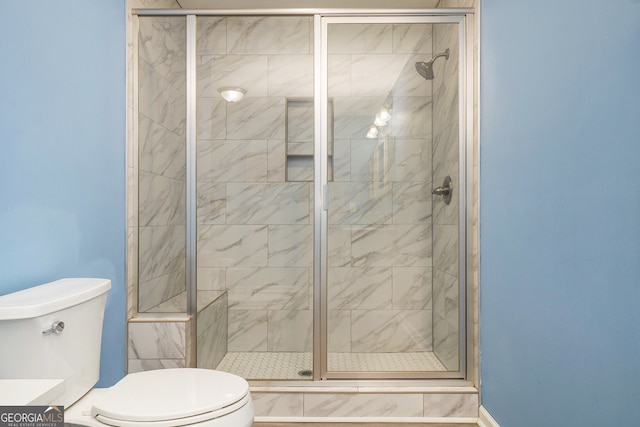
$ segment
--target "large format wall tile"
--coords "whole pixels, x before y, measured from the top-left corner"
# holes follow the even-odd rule
[[[370,182],[334,182],[329,184],[329,224],[382,224],[392,222],[392,183]]]
[[[406,97],[410,96],[419,97],[431,97],[433,88],[432,80],[425,80],[420,74],[416,72],[415,64],[418,62],[422,62],[430,60],[431,54],[411,54],[403,65],[403,68],[393,86],[393,95],[396,97]]]
[[[330,268],[328,274],[329,287],[328,292],[329,310],[342,309],[360,310],[391,308],[392,304],[392,270],[388,268]]]
[[[432,265],[432,226],[429,222],[418,225],[395,225],[394,228],[396,234],[394,242],[395,254],[395,260],[394,265],[398,266],[413,267],[428,267]]]
[[[143,171],[139,171],[139,185],[138,189],[139,193],[138,206],[139,223],[140,227],[149,226],[184,225],[186,220],[186,194],[185,182],[181,180],[177,180],[154,174]]]
[[[422,351],[432,351],[432,317],[431,310],[352,310],[352,352],[399,352]]]
[[[432,162],[432,147],[430,134],[419,139],[395,139],[395,181],[431,182]]]
[[[236,310],[230,309],[228,313],[229,317],[229,332],[228,352],[255,351],[267,351],[267,327],[268,323],[267,310]]]
[[[184,270],[185,266],[185,229],[184,225],[179,225],[175,226],[160,226],[140,227],[139,232],[139,277],[141,281],[161,276],[177,270]]]
[[[246,97],[242,102],[229,104],[227,106],[227,139],[238,139],[242,140],[253,139],[284,139],[285,135],[285,102],[283,98],[274,97],[270,98],[256,98]]]
[[[304,394],[304,416],[323,417],[423,417],[423,394],[367,394],[363,393],[345,394],[330,394],[318,393],[318,394]]]
[[[410,60],[412,56],[404,54],[400,55],[392,54],[387,55],[381,54],[367,54],[363,55],[352,55],[351,60],[351,86],[352,96],[380,96],[386,98],[401,74],[405,66]]]
[[[375,25],[367,24],[339,24],[335,25],[330,25],[328,31],[328,54],[350,54],[373,53],[377,54],[392,53],[392,25],[388,24],[379,24]]]
[[[154,121],[161,124],[174,133],[181,136],[185,135],[186,111],[186,100],[185,93],[173,86],[144,60],[139,60],[139,79],[140,83],[138,101],[139,112]]]
[[[392,28],[393,33],[393,43],[392,45],[394,53],[421,53],[428,60],[432,50],[432,24],[394,24]]]
[[[234,183],[227,186],[227,223],[232,224],[310,224],[310,198],[309,183],[263,184],[239,184]]]
[[[130,359],[184,359],[185,355],[185,322],[129,322],[128,327],[128,337],[129,341],[128,350]]]
[[[425,416],[436,417],[465,417],[474,418],[478,417],[478,410],[479,406],[477,394],[451,394],[447,395],[437,394],[424,394],[424,406]]]
[[[295,97],[313,97],[313,55],[270,55],[268,58],[268,96]]]
[[[153,121],[144,115],[140,115],[138,124],[139,146],[138,167],[139,171],[144,171],[174,179],[185,180],[186,161],[185,152],[185,142],[184,138],[171,132],[163,126]]]
[[[393,184],[393,224],[423,224],[431,222],[432,210],[432,194],[431,196],[432,185],[428,183],[414,182],[398,182]]]
[[[392,304],[394,309],[418,310],[427,310],[432,308],[432,269],[429,267],[418,268],[414,267],[397,267],[393,269],[393,302]]]
[[[281,352],[311,352],[313,341],[313,329],[312,331],[313,317],[312,310],[277,310],[275,311],[269,311],[268,320],[268,351]]]
[[[397,236],[395,226],[374,225],[372,226],[353,226],[351,239],[351,265],[355,267],[390,267],[395,265],[396,255],[395,244]]]
[[[269,249],[269,267],[311,267],[313,259],[313,227],[310,225],[270,225],[268,233]]]
[[[260,225],[203,225],[198,227],[198,250],[197,261],[199,267],[254,267],[267,266],[268,260],[267,235],[267,227]]]
[[[139,46],[139,55],[176,88],[180,88],[185,84],[186,50],[186,17],[139,17],[139,24],[140,37]]]
[[[382,140],[368,139],[352,139],[350,145],[350,181],[361,181],[365,182],[374,181],[392,181],[394,177],[395,157],[394,144],[386,139]]]
[[[222,183],[204,183],[198,182],[197,185],[196,197],[197,221],[198,224],[226,224],[226,184]]]
[[[308,308],[309,274],[307,268],[228,268],[226,281],[229,298],[229,307],[234,310],[300,310]]]
[[[247,97],[268,97],[268,55],[201,55],[198,60],[197,79],[197,97],[202,98],[216,98],[220,99],[219,88],[228,86],[241,87],[247,91]]]
[[[280,17],[233,17],[227,18],[227,53],[232,54],[312,54],[311,34],[312,18],[308,17],[282,16]]]
[[[224,293],[202,310],[200,306],[197,316],[197,366],[203,368],[215,369],[227,352],[228,340],[227,332],[228,330],[228,313],[227,294]]]
[[[329,352],[351,352],[351,310],[329,310],[327,322],[328,334],[327,344]]]
[[[334,114],[334,125],[333,130],[335,139],[360,139],[364,138],[375,117],[377,110],[385,103],[386,95],[379,95],[377,96],[362,96],[358,97],[344,96],[333,96]]]
[[[222,54],[226,53],[226,35],[227,31],[226,18],[207,16],[198,16],[197,21],[196,29],[197,33],[196,50],[198,54]]]
[[[459,264],[458,259],[458,227],[454,225],[434,225],[433,261],[434,268],[438,269],[451,276],[457,277]]]
[[[457,125],[452,125],[443,130],[435,135],[434,140],[433,176],[436,183],[443,179],[448,175],[457,174],[459,167],[459,142],[458,135],[459,129]]]
[[[209,182],[228,183],[251,182],[267,182],[267,141],[261,140],[228,141],[222,140],[199,140],[197,150],[198,154],[197,165],[198,182]]]
[[[303,393],[287,393],[283,394],[252,392],[251,395],[257,416],[284,417],[303,417]]]
[[[432,135],[432,101],[431,97],[394,96],[393,101],[393,115],[389,125],[396,138],[403,139],[425,139]]]
[[[330,267],[347,267],[351,266],[351,243],[352,239],[351,234],[351,225],[345,225],[329,224],[328,229],[328,263]]]
[[[178,269],[164,275],[141,281],[138,285],[138,298],[139,304],[138,309],[141,312],[154,311],[162,311],[159,306],[163,303],[186,291],[186,274],[185,269]],[[186,312],[186,303],[176,307],[171,311],[178,312]]]
[[[196,131],[198,140],[209,139],[224,139],[226,136],[226,101],[220,97],[212,98],[204,98],[200,97],[197,99],[196,118]]]

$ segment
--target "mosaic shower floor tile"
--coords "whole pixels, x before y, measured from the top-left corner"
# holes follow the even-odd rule
[[[228,352],[216,369],[236,374],[247,379],[311,379],[311,372],[313,361],[311,353],[284,352]],[[433,352],[387,353],[336,353],[329,353],[328,366],[331,371],[445,371],[446,369]]]

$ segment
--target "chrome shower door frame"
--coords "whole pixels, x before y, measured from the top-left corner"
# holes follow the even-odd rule
[[[472,73],[470,67],[472,63],[472,31],[467,16],[471,10],[449,10],[445,13],[433,14],[431,10],[420,13],[384,13],[364,10],[357,13],[328,13],[315,15],[314,24],[314,93],[316,128],[315,133],[316,142],[314,159],[315,165],[314,188],[315,192],[314,253],[314,380],[345,380],[349,379],[366,380],[441,379],[467,379],[467,366],[470,356],[467,352],[468,335],[467,302],[469,291],[467,285],[467,264],[471,258],[467,230],[471,230],[471,197],[472,175],[468,170],[472,165],[472,128],[473,106],[471,89]],[[333,24],[413,24],[457,24],[459,32],[459,68],[458,77],[459,99],[459,142],[458,181],[460,186],[457,190],[459,205],[458,221],[459,227],[458,275],[459,309],[459,371],[349,372],[329,371],[328,366],[328,243],[328,150],[329,140],[328,123],[328,25]]]
[[[472,291],[467,285],[467,271],[471,261],[470,234],[473,211],[472,198],[473,110],[473,31],[469,16],[475,12],[471,9],[302,9],[220,10],[135,9],[131,12],[136,16],[185,16],[187,21],[187,121],[186,125],[187,167],[187,290],[188,294],[187,314],[196,317],[197,272],[196,257],[197,252],[196,221],[196,52],[196,18],[200,16],[251,16],[306,15],[314,18],[314,116],[315,123],[314,172],[313,192],[314,196],[313,315],[313,380],[291,381],[263,381],[264,385],[336,385],[345,383],[337,380],[389,380],[422,379],[467,379],[468,363],[478,363],[467,349],[477,345],[471,335],[471,319],[466,318]],[[430,24],[437,23],[458,24],[459,28],[459,177],[458,199],[459,203],[459,359],[459,370],[439,372],[346,372],[328,371],[327,325],[328,221],[328,149],[329,141],[328,122],[328,71],[327,32],[328,24],[369,23],[373,24],[416,23]],[[195,325],[191,329],[191,345],[196,346]]]

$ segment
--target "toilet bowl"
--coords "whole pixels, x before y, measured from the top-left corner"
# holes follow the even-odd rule
[[[0,379],[64,379],[65,392],[50,403],[65,406],[65,423],[82,426],[136,427],[141,426],[171,427],[188,426],[229,427],[251,427],[253,420],[254,410],[247,380],[232,374],[208,369],[182,368],[148,371],[130,374],[108,389],[92,389],[98,380],[101,336],[105,304],[111,281],[104,279],[63,279],[0,297],[0,341],[13,351],[0,353]]]
[[[142,372],[128,375],[115,385],[107,389],[94,389],[65,411],[65,422],[80,426],[114,426],[119,427],[152,426],[162,427],[197,426],[223,427],[232,426],[252,426],[254,411],[247,381],[239,377],[225,372],[202,369],[177,368]]]

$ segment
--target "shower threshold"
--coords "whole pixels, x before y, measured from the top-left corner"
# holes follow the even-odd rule
[[[229,352],[224,357],[216,369],[232,373],[251,380],[265,379],[276,380],[311,379],[313,360],[312,353],[308,352]],[[329,352],[328,366],[331,371],[376,372],[386,372],[447,371],[444,366],[433,352],[381,353],[363,353]]]

